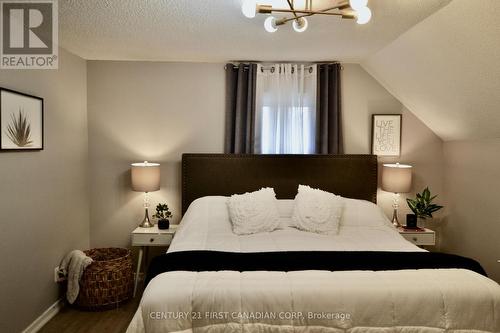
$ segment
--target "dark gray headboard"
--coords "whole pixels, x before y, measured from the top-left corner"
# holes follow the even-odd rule
[[[299,184],[308,185],[315,188],[319,188],[345,197],[368,200],[376,203],[377,181],[377,157],[373,155],[248,155],[226,154],[183,154],[182,161],[182,213],[184,214],[191,202],[203,196],[217,195],[228,196],[234,194],[258,190],[262,187],[274,187],[278,199],[294,199]]]

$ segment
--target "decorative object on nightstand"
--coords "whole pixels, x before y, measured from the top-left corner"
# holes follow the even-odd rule
[[[407,228],[401,227],[397,229],[399,232],[405,239],[418,246],[434,246],[436,243],[436,236],[434,231],[426,228],[409,229]]]
[[[145,228],[154,227],[150,220],[148,210],[149,206],[150,206],[148,194],[149,192],[158,191],[160,188],[160,164],[156,163],[150,163],[146,161],[142,163],[133,163],[131,170],[131,176],[132,190],[139,192],[144,192],[144,201],[143,205],[145,210],[144,218],[139,227]]]
[[[152,246],[163,246],[168,247],[170,244],[174,236],[178,226],[172,224],[168,230],[161,230],[157,228],[159,227],[153,225],[153,227],[147,228],[137,227],[132,233],[132,246],[138,246],[139,248],[138,260],[137,264],[135,280],[133,295],[135,297],[137,289],[143,256],[145,250]]]
[[[167,204],[163,204],[159,203],[156,207],[156,212],[153,216],[153,217],[158,219],[158,223],[157,224],[159,229],[162,230],[169,229],[170,224],[168,219],[172,217],[173,216],[169,209]]]
[[[398,219],[399,197],[400,193],[407,193],[411,190],[412,172],[412,166],[403,164],[395,163],[397,164],[383,164],[382,179],[382,190],[394,193],[393,208],[393,212],[392,223],[396,228],[401,226]]]
[[[427,186],[422,192],[416,194],[416,199],[412,199],[408,198],[406,200],[409,207],[413,212],[416,217],[421,220],[424,220],[428,218],[432,218],[433,216],[432,214],[439,210],[443,208],[443,206],[438,205],[431,202],[438,196],[436,195],[432,196],[430,191]]]
[[[406,228],[411,229],[416,229],[417,227],[417,218],[415,214],[407,214],[406,217]]]

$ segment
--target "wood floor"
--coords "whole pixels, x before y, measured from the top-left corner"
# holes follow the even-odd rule
[[[87,312],[79,310],[66,306],[38,332],[40,333],[124,333],[126,330],[134,314],[137,309],[142,295],[139,292],[136,297],[116,309],[100,312]]]

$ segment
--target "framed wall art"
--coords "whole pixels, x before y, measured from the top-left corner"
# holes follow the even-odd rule
[[[372,144],[371,153],[380,156],[400,156],[401,151],[402,123],[402,114],[374,114],[372,117]]]
[[[38,97],[15,91],[3,88],[0,88],[0,151],[28,151],[43,150],[44,146],[44,102],[43,98]]]

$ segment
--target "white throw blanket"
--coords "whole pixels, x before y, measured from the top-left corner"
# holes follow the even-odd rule
[[[472,271],[459,269],[422,269],[416,270],[382,271],[344,271],[242,272],[229,271],[211,272],[195,272],[177,271],[160,274],[150,282],[145,291],[139,307],[126,333],[247,333],[251,332],[296,333],[473,333],[500,332],[500,287],[493,281]]]
[[[93,262],[92,258],[85,255],[85,253],[79,250],[74,250],[65,256],[60,265],[60,272],[66,277],[68,282],[67,287],[66,297],[69,303],[72,305],[77,298],[79,293],[79,282],[82,275],[87,266],[88,266]]]

